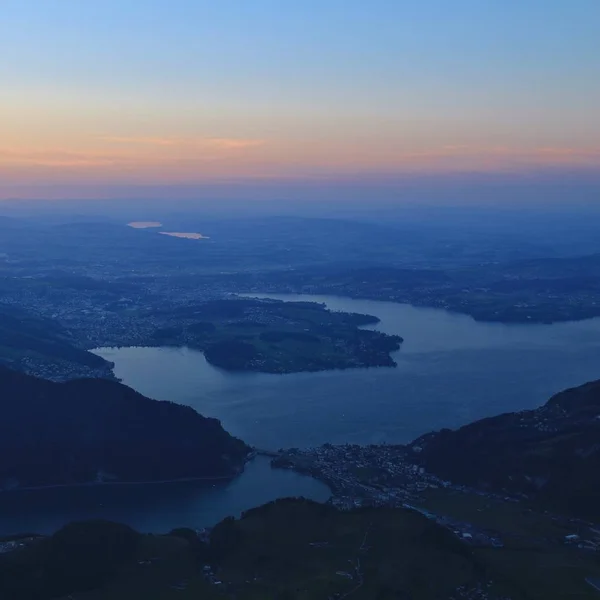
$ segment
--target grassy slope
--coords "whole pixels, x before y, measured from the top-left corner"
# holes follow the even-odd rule
[[[423,507],[433,512],[475,525],[479,529],[499,533],[506,546],[501,549],[477,548],[474,554],[502,575],[511,586],[524,591],[527,598],[542,599],[548,598],[566,600],[573,598],[597,598],[597,594],[584,580],[590,576],[600,577],[600,560],[595,553],[566,546],[563,541],[565,536],[580,533],[576,524],[567,519],[559,519],[550,514],[527,509],[522,504],[505,502],[484,496],[441,489],[436,490],[430,489],[424,495]]]
[[[450,598],[458,586],[470,587],[488,581],[490,573],[498,582],[487,590],[490,599],[501,597],[507,591],[500,573],[491,573],[481,560],[449,533],[416,514],[402,510],[376,509],[342,513],[323,506],[302,502],[284,502],[251,511],[240,521],[234,523],[234,542],[220,558],[215,575],[227,585],[209,585],[200,574],[202,561],[195,561],[185,543],[166,537],[145,537],[138,558],[161,557],[150,566],[134,564],[104,590],[72,595],[75,600],[122,600],[136,598],[159,600],[233,597],[242,600],[290,599],[309,600],[348,595],[358,600],[406,598],[425,599]],[[515,592],[512,585],[512,600],[531,597]],[[355,573],[354,580],[337,573]],[[184,589],[173,588],[182,582]]]
[[[341,512],[313,503],[284,501],[249,511],[242,519],[218,528],[216,534],[221,540],[216,576],[225,585],[209,585],[200,573],[203,560],[195,560],[185,542],[174,538],[145,536],[138,558],[161,557],[150,566],[133,565],[105,589],[72,596],[76,600],[127,600],[141,598],[148,600],[235,598],[242,600],[308,600],[350,596],[357,600],[411,598],[416,600],[469,597],[456,595],[455,589],[460,586],[473,587],[483,581],[486,596],[470,596],[474,598],[510,598],[514,600],[564,600],[575,598],[594,600],[597,594],[585,581],[585,577],[600,575],[598,560],[591,554],[583,554],[557,544],[544,550],[524,542],[513,542],[503,549],[471,548],[462,544],[448,532],[415,513],[397,509],[364,509],[352,512]],[[524,534],[548,526],[536,517],[520,518],[517,513],[498,515],[493,510],[481,519],[502,520]],[[458,516],[466,512],[473,516],[480,507],[461,501],[454,508]],[[362,576],[351,579],[336,573],[356,571],[357,566]],[[184,590],[173,588],[182,582]],[[431,498],[432,506],[441,499]],[[486,587],[489,580],[495,581],[491,587]]]

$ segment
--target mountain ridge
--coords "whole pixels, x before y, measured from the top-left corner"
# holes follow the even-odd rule
[[[600,379],[559,392],[537,409],[504,414],[476,421],[456,430],[443,430],[423,435],[409,445],[417,461],[429,471],[451,481],[491,490],[521,495],[555,509],[594,519],[600,518],[600,410]]]
[[[11,489],[112,481],[117,482],[138,482],[193,478],[235,476],[241,469],[250,450],[248,446],[225,431],[218,420],[204,417],[191,408],[164,401],[152,400],[117,382],[103,379],[81,379],[60,383],[40,379],[0,366],[0,488]]]

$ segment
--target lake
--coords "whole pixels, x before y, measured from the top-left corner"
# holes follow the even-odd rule
[[[503,412],[536,407],[560,390],[600,377],[600,319],[545,325],[510,325],[476,322],[470,316],[394,303],[325,296],[271,295],[271,299],[324,301],[330,309],[372,314],[382,319],[376,328],[388,333],[400,335],[406,340],[394,357],[399,367],[277,375],[257,373],[230,373],[209,365],[201,352],[185,348],[142,348],[98,349],[97,353],[115,363],[115,373],[123,382],[150,397],[170,400],[192,406],[202,414],[220,419],[227,430],[251,444],[262,448],[301,447],[332,443],[405,443],[432,429],[460,426],[473,420]]]
[[[269,295],[275,299],[324,301],[331,309],[372,314],[382,319],[375,328],[405,337],[403,347],[394,355],[399,367],[278,375],[255,373],[229,373],[209,365],[201,352],[185,348],[98,348],[97,353],[115,363],[115,373],[124,383],[151,397],[190,405],[204,415],[219,418],[229,432],[261,448],[299,447],[333,443],[357,443],[406,442],[431,429],[459,426],[473,420],[502,412],[537,407],[557,391],[600,377],[600,319],[550,325],[511,325],[479,323],[468,316],[392,303],[323,296]],[[0,535],[24,531],[51,532],[72,519],[103,518],[124,522],[142,531],[165,532],[176,526],[202,527],[212,525],[227,516],[280,497],[301,495],[324,501],[330,492],[323,484],[295,473],[271,469],[268,460],[260,457],[251,462],[239,478],[231,482],[184,482],[169,484],[94,486],[0,493]]]
[[[199,528],[213,525],[229,515],[238,516],[243,511],[281,497],[302,496],[325,502],[330,496],[330,490],[323,484],[311,478],[289,471],[272,469],[268,458],[258,457],[248,463],[243,474],[233,481],[190,481],[162,484],[93,485],[87,486],[50,488],[43,490],[28,490],[0,493],[0,536],[26,532],[50,534],[71,520],[106,519],[125,523],[142,532],[165,533],[176,527],[185,526]]]

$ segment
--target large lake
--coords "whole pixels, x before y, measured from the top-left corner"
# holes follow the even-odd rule
[[[309,300],[323,302],[331,309],[372,314],[382,319],[376,328],[388,333],[399,334],[406,340],[395,356],[398,368],[378,368],[279,375],[255,373],[229,373],[208,364],[201,353],[190,349],[146,348],[101,349],[97,352],[115,363],[115,374],[127,384],[146,395],[190,405],[205,415],[219,418],[227,430],[255,446],[272,449],[318,445],[325,443],[356,443],[407,442],[427,431],[444,427],[456,427],[479,418],[503,412],[537,407],[557,391],[600,377],[600,319],[547,325],[509,325],[476,322],[470,317],[435,309],[420,308],[394,303],[323,296],[269,295],[284,300]]]
[[[115,373],[122,381],[148,396],[191,405],[204,415],[219,418],[228,431],[261,448],[274,448],[348,442],[358,443],[406,442],[431,429],[455,427],[484,416],[538,406],[556,391],[600,377],[600,319],[550,325],[510,325],[479,323],[469,317],[448,312],[391,303],[322,296],[268,296],[288,300],[324,301],[331,309],[373,314],[382,319],[376,328],[406,338],[401,350],[394,355],[399,367],[281,375],[225,372],[208,364],[202,353],[188,349],[146,348],[99,349],[97,353],[115,362]],[[290,472],[270,469],[267,459],[259,458],[248,465],[244,474],[233,482],[100,486],[0,494],[0,535],[27,530],[50,532],[69,520],[100,517],[125,522],[141,530],[161,532],[176,526],[206,527],[229,515],[282,496],[301,495],[324,501],[329,495],[327,488],[315,480]]]

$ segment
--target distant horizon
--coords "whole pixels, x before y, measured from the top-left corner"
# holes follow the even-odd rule
[[[250,180],[205,183],[201,185],[63,186],[18,186],[3,193],[0,183],[0,207],[39,204],[55,207],[70,205],[84,208],[105,203],[107,208],[145,203],[165,210],[203,206],[221,209],[233,205],[247,208],[248,212],[288,213],[290,210],[309,213],[320,212],[324,209],[357,210],[364,212],[376,210],[399,210],[437,207],[449,209],[456,208],[559,210],[569,211],[576,210],[600,209],[600,173],[588,171],[548,172],[533,174],[455,174],[451,176],[391,176],[372,178],[270,181]]]

